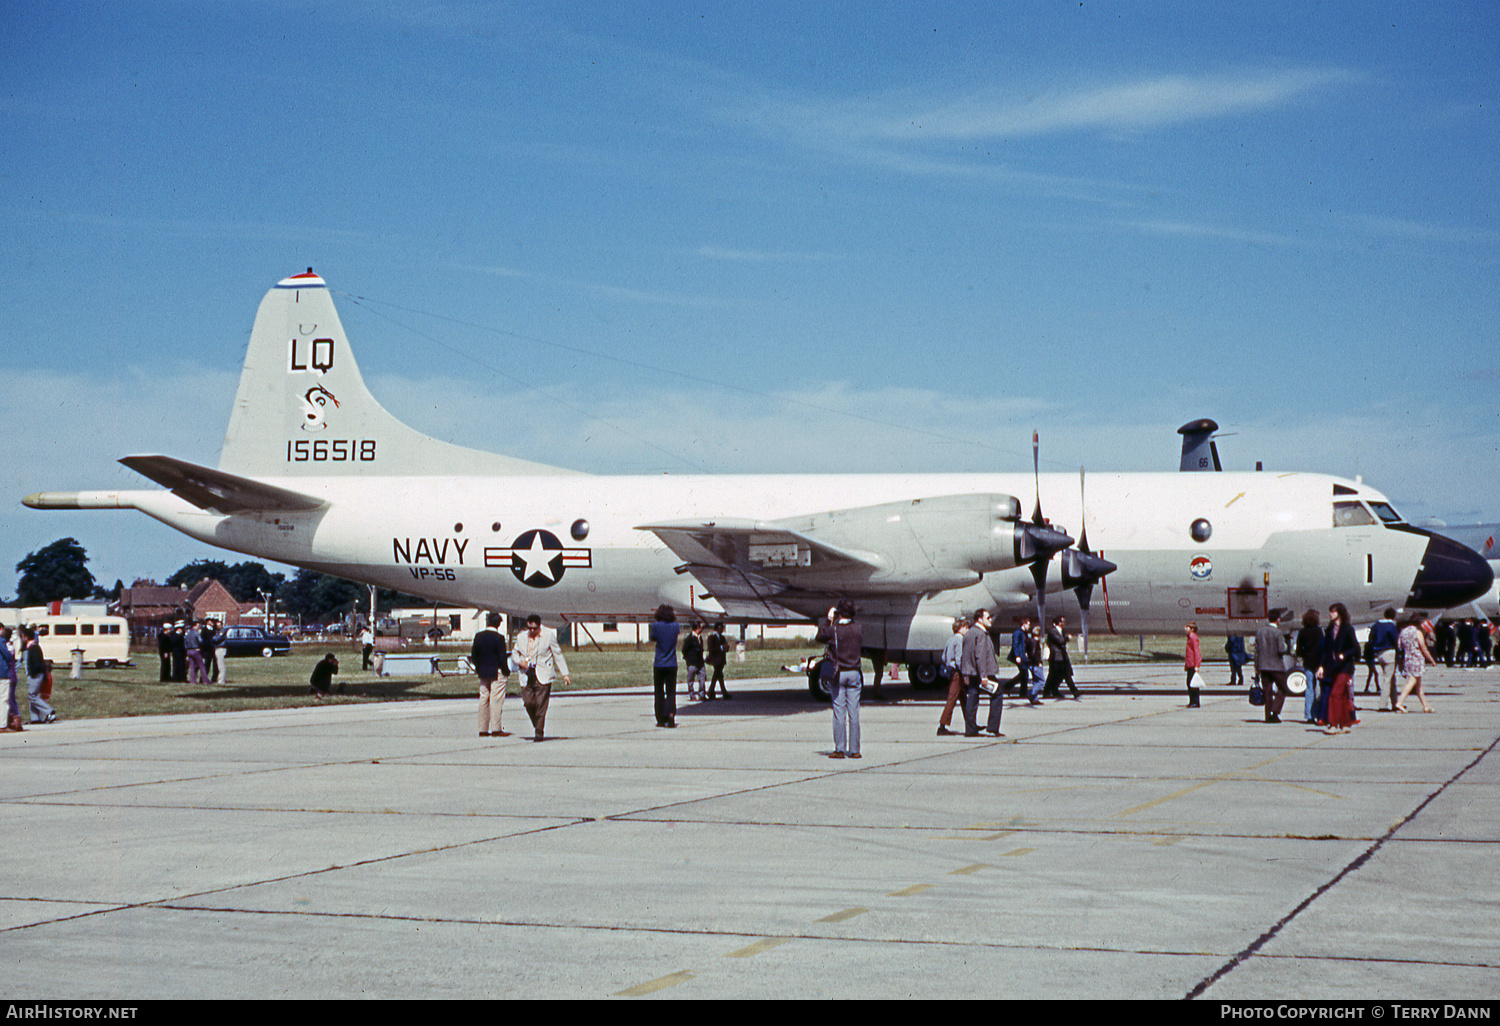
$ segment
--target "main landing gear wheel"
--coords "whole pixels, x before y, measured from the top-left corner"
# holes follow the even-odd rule
[[[936,663],[925,662],[913,664],[908,667],[908,678],[913,687],[920,689],[929,689],[938,685],[940,677],[940,668]]]
[[[832,696],[821,679],[821,670],[824,660],[819,660],[808,672],[808,681],[810,694],[816,700],[822,702],[831,702]]]

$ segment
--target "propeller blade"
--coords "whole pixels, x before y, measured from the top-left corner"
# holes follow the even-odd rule
[[[1038,624],[1046,628],[1045,607],[1046,579],[1051,558],[1058,552],[1068,550],[1075,541],[1063,531],[1047,524],[1041,510],[1039,475],[1039,432],[1033,429],[1033,454],[1035,493],[1035,501],[1032,523],[1028,525],[1018,525],[1016,535],[1017,557],[1019,563],[1031,560],[1031,571],[1036,589]]]
[[[1045,626],[1045,586],[1047,571],[1050,562],[1050,558],[1046,560],[1039,560],[1031,565],[1031,569],[1036,588],[1036,595],[1038,623]]]
[[[1080,466],[1080,537],[1078,546],[1080,551],[1088,552],[1086,529],[1085,467]]]
[[[1044,522],[1041,511],[1039,487],[1039,433],[1034,429],[1033,434],[1033,446],[1035,493],[1035,500],[1034,511],[1032,520],[1034,524],[1040,525]]]
[[[1074,589],[1080,608],[1082,651],[1087,659],[1089,611],[1093,586],[1114,570],[1118,569],[1117,565],[1092,552],[1087,544],[1086,524],[1085,468],[1080,466],[1080,537],[1078,550],[1065,553],[1062,570],[1064,586]]]

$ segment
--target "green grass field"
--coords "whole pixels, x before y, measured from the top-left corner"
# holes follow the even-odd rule
[[[52,703],[61,719],[137,716],[283,708],[320,704],[461,698],[477,693],[473,675],[445,677],[419,676],[381,678],[359,670],[360,653],[346,641],[296,643],[290,656],[267,659],[251,657],[230,659],[228,685],[160,684],[158,660],[154,649],[133,654],[134,666],[111,669],[85,668],[83,680],[69,680],[67,663],[55,665]],[[573,690],[650,685],[650,650],[629,644],[567,651]],[[744,664],[731,658],[725,673],[731,692],[735,678],[783,676],[781,667],[821,650],[816,644],[749,643]],[[1134,662],[1181,659],[1181,639],[1148,636],[1142,641],[1135,638],[1091,638],[1091,662]],[[336,679],[347,691],[321,700],[310,693],[308,678],[314,666],[328,650],[338,655],[342,671]],[[467,653],[467,646],[444,646],[439,653],[447,658]],[[23,679],[16,694],[25,719],[25,683]],[[512,676],[510,694],[518,694],[517,677]],[[905,676],[895,687],[906,689]]]

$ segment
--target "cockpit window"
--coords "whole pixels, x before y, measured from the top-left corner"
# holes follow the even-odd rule
[[[1333,509],[1333,527],[1369,526],[1377,523],[1375,517],[1361,504],[1357,502],[1335,502]]]
[[[1404,523],[1404,519],[1389,504],[1381,502],[1370,502],[1369,506],[1382,522],[1387,524]]]

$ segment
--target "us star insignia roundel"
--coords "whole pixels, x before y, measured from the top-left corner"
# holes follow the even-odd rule
[[[517,579],[528,586],[542,588],[550,587],[559,581],[568,567],[591,567],[591,550],[586,548],[566,548],[557,536],[546,530],[534,529],[525,532],[516,538],[510,551],[511,568]]]

